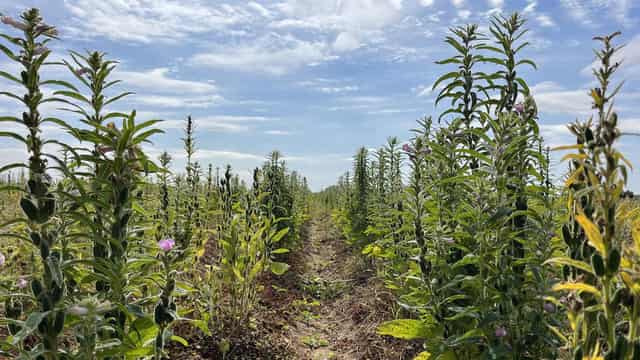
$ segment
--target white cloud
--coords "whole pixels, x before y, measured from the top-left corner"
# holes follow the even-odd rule
[[[463,20],[467,20],[471,15],[472,13],[470,10],[466,9],[462,9],[457,12],[458,17]]]
[[[320,87],[318,90],[324,93],[329,94],[335,94],[347,92],[353,92],[359,90],[359,86],[338,86],[334,87]]]
[[[82,37],[95,36],[103,37],[113,40],[121,40],[146,43],[155,42],[170,42],[187,39],[193,34],[225,30],[235,25],[250,22],[253,18],[264,15],[262,11],[254,5],[247,7],[224,5],[213,6],[204,2],[196,0],[139,0],[133,1],[123,0],[115,1],[93,0],[67,0],[63,3],[72,16],[70,25],[64,30],[72,36]]]
[[[629,133],[640,134],[640,118],[624,118],[620,120],[619,127],[622,132]]]
[[[196,130],[197,131],[232,132],[249,132],[255,124],[265,122],[277,120],[274,118],[259,116],[247,116],[225,115],[212,115],[214,116],[198,117],[193,117]],[[185,126],[185,120],[167,120],[158,124],[158,127],[164,129],[183,129]]]
[[[489,6],[495,8],[501,8],[504,4],[504,0],[489,0],[487,1]]]
[[[609,18],[626,27],[631,26],[636,22],[635,19],[630,19],[632,0],[561,0],[561,4],[565,7],[571,17],[575,20],[586,26],[593,26],[598,25],[603,18]]]
[[[575,115],[585,115],[590,113],[591,107],[587,89],[583,89],[567,90],[556,83],[551,81],[546,81],[537,84],[531,87],[531,91],[534,97],[540,112],[545,113],[559,113]]]
[[[167,76],[169,73],[169,68],[157,68],[147,71],[131,71],[117,70],[114,76],[124,80],[124,85],[162,93],[187,93],[198,94],[215,92],[217,89],[213,83],[204,82],[183,80],[173,79]]]
[[[274,33],[268,36],[262,37],[252,44],[248,44],[236,46],[223,46],[214,50],[197,54],[191,59],[191,64],[208,67],[229,69],[248,72],[259,72],[277,75],[281,75],[301,67],[329,59],[326,44],[321,42],[309,42],[297,39],[291,36],[279,36]]]
[[[451,0],[451,3],[454,7],[459,8],[463,7],[465,4],[465,0]]]
[[[341,32],[336,38],[333,44],[333,49],[338,52],[342,52],[351,51],[356,49],[360,47],[360,42],[357,36],[352,33],[348,32]]]
[[[419,0],[420,5],[421,5],[425,7],[429,7],[433,5],[434,4],[434,0]]]
[[[351,0],[347,1],[331,0],[285,0],[278,6],[286,18],[281,21],[273,22],[272,27],[289,27],[312,28],[323,30],[341,31],[348,30],[372,30],[379,29],[391,23],[399,18],[402,7],[402,1],[398,0]]]
[[[139,95],[135,94],[128,98],[128,99],[135,104],[165,108],[205,108],[217,105],[222,103],[225,101],[223,97],[219,95],[187,96],[173,96],[151,95]]]
[[[535,18],[540,25],[544,27],[551,27],[555,26],[555,22],[553,20],[550,16],[543,14],[541,14],[535,17]]]
[[[268,135],[284,136],[288,136],[294,134],[290,131],[282,130],[268,130],[264,132],[264,133]]]

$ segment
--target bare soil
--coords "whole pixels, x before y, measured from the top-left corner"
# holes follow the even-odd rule
[[[287,261],[292,266],[285,275],[278,277],[270,275],[263,278],[264,290],[254,316],[253,325],[240,336],[231,339],[233,346],[225,359],[286,359],[319,360],[327,359],[352,360],[412,359],[420,350],[419,344],[396,340],[378,335],[375,328],[382,322],[393,318],[394,299],[359,254],[342,239],[327,213],[314,214],[303,235],[302,247],[291,253]],[[218,338],[204,336],[196,331],[178,329],[181,336],[188,338],[191,345],[188,349],[176,344],[172,346],[171,359],[223,359],[217,348]]]

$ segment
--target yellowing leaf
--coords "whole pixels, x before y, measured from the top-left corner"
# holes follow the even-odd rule
[[[377,330],[378,334],[382,335],[386,335],[405,340],[424,339],[431,337],[431,326],[423,321],[414,319],[399,319],[385,322],[380,325]]]
[[[561,283],[553,286],[552,291],[572,291],[587,292],[595,295],[599,297],[602,296],[600,292],[596,287],[583,283]]]
[[[599,230],[596,225],[592,222],[591,222],[584,214],[577,215],[576,220],[582,227],[588,239],[590,245],[597,249],[603,256],[607,256],[606,255],[605,245]]]
[[[570,257],[556,257],[547,260],[543,264],[554,264],[571,266],[589,273],[593,274],[593,270],[591,266],[585,262],[569,258]]]
[[[432,354],[426,351],[423,351],[414,358],[414,360],[427,360],[431,359],[432,355]]]
[[[579,144],[576,144],[574,145],[558,146],[551,149],[553,151],[574,150],[578,150],[583,148],[583,145]]]

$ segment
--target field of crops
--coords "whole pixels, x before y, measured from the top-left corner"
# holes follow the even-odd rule
[[[527,24],[521,15],[495,16],[487,24],[453,27],[445,41],[452,56],[437,62],[442,74],[433,85],[443,112],[418,120],[409,143],[391,137],[378,149],[359,148],[352,166],[332,187],[313,193],[305,177],[291,168],[284,155],[274,149],[246,182],[229,165],[220,168],[198,162],[198,118],[185,115],[182,143],[186,167],[176,170],[167,151],[153,159],[144,146],[164,136],[158,120],[140,119],[136,111],[112,111],[128,96],[127,79],[113,79],[118,62],[99,51],[59,53],[63,61],[49,61],[59,31],[35,8],[17,16],[1,16],[0,49],[12,69],[0,69],[0,77],[13,85],[0,95],[15,102],[14,113],[0,113],[0,136],[26,149],[28,160],[0,166],[0,359],[414,359],[418,360],[515,359],[640,359],[640,203],[626,184],[633,166],[619,149],[619,138],[637,136],[620,130],[614,99],[624,91],[617,76],[618,33],[596,37],[591,116],[567,125],[575,141],[551,149],[541,136],[537,105],[521,69],[537,67],[535,61],[521,57]],[[552,180],[550,154],[560,154],[566,170],[560,182]],[[50,103],[82,124],[74,127],[66,117],[46,114]],[[72,82],[43,76],[44,70],[53,68],[72,77]],[[48,135],[51,126],[73,138],[73,144]]]

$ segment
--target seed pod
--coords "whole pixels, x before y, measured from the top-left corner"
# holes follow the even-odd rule
[[[591,259],[592,267],[595,273],[598,277],[603,277],[605,274],[605,268],[602,256],[597,252],[596,252],[592,255]]]
[[[575,239],[573,237],[567,224],[566,224],[562,226],[562,237],[564,241],[568,246],[572,246],[572,243],[573,245]]]
[[[616,339],[615,348],[614,347],[615,358],[618,359],[622,359],[626,358],[626,354],[628,350],[628,343],[626,337],[622,335],[618,335]]]
[[[40,254],[43,259],[45,259],[49,257],[50,252],[50,248],[47,242],[46,241],[42,241],[40,244]]]
[[[612,298],[611,303],[614,309],[617,309],[620,304],[624,298],[625,296],[625,290],[629,291],[625,288],[623,287],[616,290]]]
[[[608,334],[608,324],[605,316],[604,313],[600,312],[602,313],[598,313],[597,319],[597,323],[601,333],[602,334],[606,337]]]
[[[20,200],[20,205],[23,211],[28,218],[33,221],[37,221],[38,214],[38,210],[34,203],[28,198],[25,197]]]
[[[607,272],[609,276],[611,276],[615,275],[618,271],[621,259],[620,251],[616,248],[612,249],[609,255],[607,262]]]
[[[31,234],[30,232],[30,237],[34,245],[39,247],[41,242],[41,237],[39,233],[37,232],[32,232]]]
[[[640,360],[640,341],[635,340],[633,344],[633,355],[632,359],[635,360]]]
[[[52,195],[48,195],[44,200],[44,202],[39,210],[39,219],[41,223],[47,222],[51,217],[54,214],[55,210],[56,201],[54,196]]]
[[[57,334],[61,333],[64,327],[65,316],[65,312],[63,311],[58,311],[55,318],[54,323],[54,332]]]
[[[41,282],[37,279],[34,278],[31,282],[31,288],[33,293],[36,298],[40,296],[42,294],[43,288]]]
[[[50,318],[46,317],[38,324],[38,331],[42,334],[48,334],[49,330],[49,319]]]
[[[574,360],[583,360],[583,353],[582,348],[579,344],[574,350]]]

